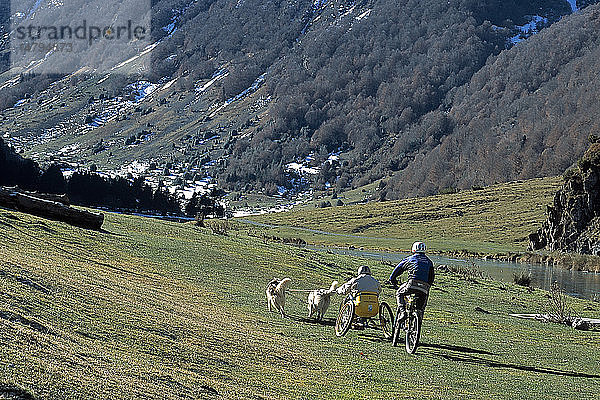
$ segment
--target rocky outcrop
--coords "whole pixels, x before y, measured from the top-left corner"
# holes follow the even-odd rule
[[[562,188],[556,193],[552,205],[547,207],[547,218],[538,231],[530,235],[529,250],[545,249],[596,255],[600,255],[600,143],[593,143],[575,167],[567,171],[564,176],[565,181]]]

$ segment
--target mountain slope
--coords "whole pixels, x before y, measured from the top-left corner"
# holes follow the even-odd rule
[[[585,10],[556,21],[572,12],[568,2],[560,0],[526,2],[430,1],[351,0],[309,1],[208,0],[204,1],[165,0],[154,2],[150,73],[129,75],[130,70],[142,69],[141,60],[134,58],[108,74],[81,70],[63,77],[2,74],[0,81],[1,132],[11,143],[41,163],[61,161],[65,170],[94,165],[103,171],[146,176],[155,187],[165,184],[183,195],[213,182],[232,190],[290,194],[309,189],[335,188],[346,191],[384,178],[385,198],[432,193],[444,187],[465,187],[513,178],[558,174],[571,161],[568,156],[554,155],[541,169],[538,162],[528,163],[556,141],[557,151],[572,144],[577,151],[584,127],[573,128],[570,142],[552,137],[540,146],[541,131],[531,136],[528,151],[514,161],[493,148],[483,146],[473,161],[481,164],[495,158],[527,165],[496,173],[491,166],[467,175],[463,166],[443,175],[448,165],[466,162],[449,148],[460,147],[472,157],[479,133],[470,104],[478,110],[495,107],[483,87],[485,82],[513,79],[508,95],[501,95],[503,104],[522,97],[513,87],[530,85],[531,76],[517,73],[524,57],[536,54],[538,62],[535,76],[556,75],[545,67],[559,68],[577,58],[577,49],[586,52],[596,45],[593,27],[583,29],[589,37],[579,38],[576,26],[595,18]],[[506,109],[481,126],[487,130],[517,118],[526,125],[528,116],[515,114]],[[541,94],[521,103],[529,111],[546,100]],[[562,56],[546,51],[560,35]],[[542,29],[545,40],[523,39]],[[579,78],[583,82],[594,74],[587,73]],[[520,128],[515,137],[528,129]]]
[[[587,137],[600,129],[600,121],[597,114],[600,70],[596,61],[600,55],[600,9],[594,6],[559,22],[519,45],[501,54],[475,75],[469,84],[454,91],[449,99],[447,112],[438,111],[428,118],[446,116],[454,126],[436,141],[417,152],[415,159],[403,173],[392,179],[391,187],[399,193],[415,195],[433,192],[442,187],[457,187],[462,188],[513,179],[520,179],[561,173],[581,156],[587,147]]]
[[[322,209],[301,209],[285,212],[251,217],[252,220],[270,225],[303,228],[309,231],[293,231],[291,235],[298,235],[311,244],[335,245],[339,247],[356,247],[381,248],[400,251],[409,249],[416,239],[425,241],[433,252],[453,252],[459,250],[475,253],[523,252],[527,246],[527,236],[540,225],[544,219],[547,205],[551,203],[552,197],[560,186],[561,178],[545,178],[494,185],[483,189],[411,199],[407,199]],[[334,234],[322,238],[319,232],[328,232]],[[343,199],[343,194],[338,196]]]

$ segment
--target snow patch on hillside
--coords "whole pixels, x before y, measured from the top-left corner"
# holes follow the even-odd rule
[[[264,83],[266,76],[266,72],[265,72],[256,79],[250,87],[246,89],[242,92],[235,96],[227,100],[226,103],[229,104],[235,101],[242,99],[250,94],[254,92]]]
[[[111,71],[118,69],[130,63],[139,59],[149,53],[157,46],[161,43],[162,39],[158,41],[153,43],[145,47],[143,51],[136,55],[118,64],[111,68]]]
[[[307,166],[303,164],[297,163],[293,162],[295,163],[290,163],[286,165],[286,169],[289,171],[293,171],[299,174],[299,175],[303,174],[307,174],[314,175],[319,173],[319,169],[317,168]]]
[[[320,169],[319,167],[313,166],[315,159],[313,154],[309,154],[303,160],[286,164],[285,167],[286,171],[294,172],[300,176],[307,174],[310,175],[315,175],[319,173]]]
[[[179,21],[183,15],[197,0],[193,0],[186,5],[186,6],[181,9],[172,9],[173,14],[169,23],[165,26],[160,28],[168,35],[165,37],[170,37],[178,30],[178,26]]]
[[[332,163],[335,161],[339,161],[341,151],[338,151],[330,153],[328,158],[326,161],[326,163]]]
[[[0,86],[0,90],[4,89],[4,88],[16,86],[20,81],[20,77],[18,74],[17,76],[7,81],[3,84]]]
[[[327,4],[328,0],[314,0],[312,10],[314,11],[312,12],[317,12],[324,8]]]
[[[353,5],[353,6],[341,15],[340,18],[343,18],[353,13],[356,7],[356,5]]]
[[[161,28],[164,31],[170,36],[171,35],[176,31],[176,26],[175,28],[176,21],[174,20],[172,20],[169,24]]]
[[[372,11],[372,9],[368,9],[355,18],[357,21],[361,21],[363,19],[368,17]]]
[[[169,88],[176,82],[178,78],[175,78],[171,80],[164,84],[165,85],[161,87],[160,90],[164,90],[163,91]]]
[[[248,96],[257,91],[259,87],[263,84],[266,78],[267,73],[265,72],[256,79],[251,86],[246,89],[237,95],[226,100],[222,105],[218,106],[215,110],[211,112],[210,116],[213,117],[219,112],[229,105],[234,102],[242,99]]]
[[[530,22],[527,23],[521,26],[514,26],[519,32],[518,34],[509,39],[510,43],[517,44],[531,36],[539,32],[540,29],[544,27],[548,24],[548,19],[539,15],[531,16]]]
[[[26,19],[30,19],[31,17],[35,15],[35,14],[40,7],[43,0],[36,0],[36,2],[32,8],[29,12],[26,18]]]
[[[147,81],[137,81],[127,86],[126,89],[131,89],[134,97],[135,102],[138,103],[142,101],[153,92],[157,89],[158,85],[152,83]]]
[[[213,74],[210,80],[200,87],[196,87],[195,89],[196,93],[201,93],[205,91],[209,88],[216,82],[228,76],[229,72],[227,68],[221,68]]]
[[[578,6],[577,5],[577,1],[575,0],[567,0],[567,1],[569,4],[573,13],[579,10]]]
[[[126,177],[129,173],[134,176],[138,176],[144,174],[149,168],[149,163],[145,162],[142,162],[135,160],[134,161],[121,167],[121,169],[115,172],[117,175]]]

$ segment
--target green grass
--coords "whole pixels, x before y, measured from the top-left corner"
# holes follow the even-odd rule
[[[492,253],[525,251],[528,243],[528,235],[538,229],[545,218],[546,206],[550,204],[561,183],[561,177],[528,180],[495,185],[479,190],[470,190],[452,194],[322,209],[309,209],[252,217],[252,221],[275,225],[269,232],[276,235],[300,237],[313,244],[407,250],[415,240],[424,240],[431,250],[442,252],[466,250],[471,252]],[[305,228],[333,233],[335,236],[293,228]]]
[[[0,384],[19,386],[39,399],[159,398],[292,399],[375,399],[410,398],[455,399],[595,399],[600,381],[600,337],[597,332],[580,332],[569,328],[508,317],[511,312],[535,313],[546,311],[547,293],[492,281],[466,282],[451,274],[439,274],[425,317],[422,344],[415,356],[408,356],[402,348],[393,348],[377,330],[351,331],[343,338],[335,338],[332,327],[301,320],[305,313],[304,295],[288,296],[287,310],[295,319],[284,319],[265,310],[264,285],[273,277],[291,276],[294,289],[328,287],[332,279],[346,280],[364,260],[271,243],[247,235],[246,229],[232,230],[227,238],[189,224],[177,224],[107,213],[104,232],[88,231],[10,211],[0,211]],[[599,304],[570,299],[571,307],[588,317],[600,314]],[[376,277],[384,278],[390,267],[370,263]],[[336,297],[326,317],[330,323],[341,297]],[[387,290],[382,298],[393,304],[392,292]],[[475,306],[491,313],[475,313]]]

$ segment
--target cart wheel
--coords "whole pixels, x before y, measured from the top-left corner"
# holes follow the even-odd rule
[[[394,320],[391,308],[386,302],[381,302],[379,309],[379,323],[384,335],[385,339],[391,339],[393,335],[394,331]]]
[[[336,336],[340,337],[345,335],[348,331],[350,329],[351,325],[354,315],[354,304],[351,302],[346,302],[342,306],[337,318],[336,322],[335,329]]]

